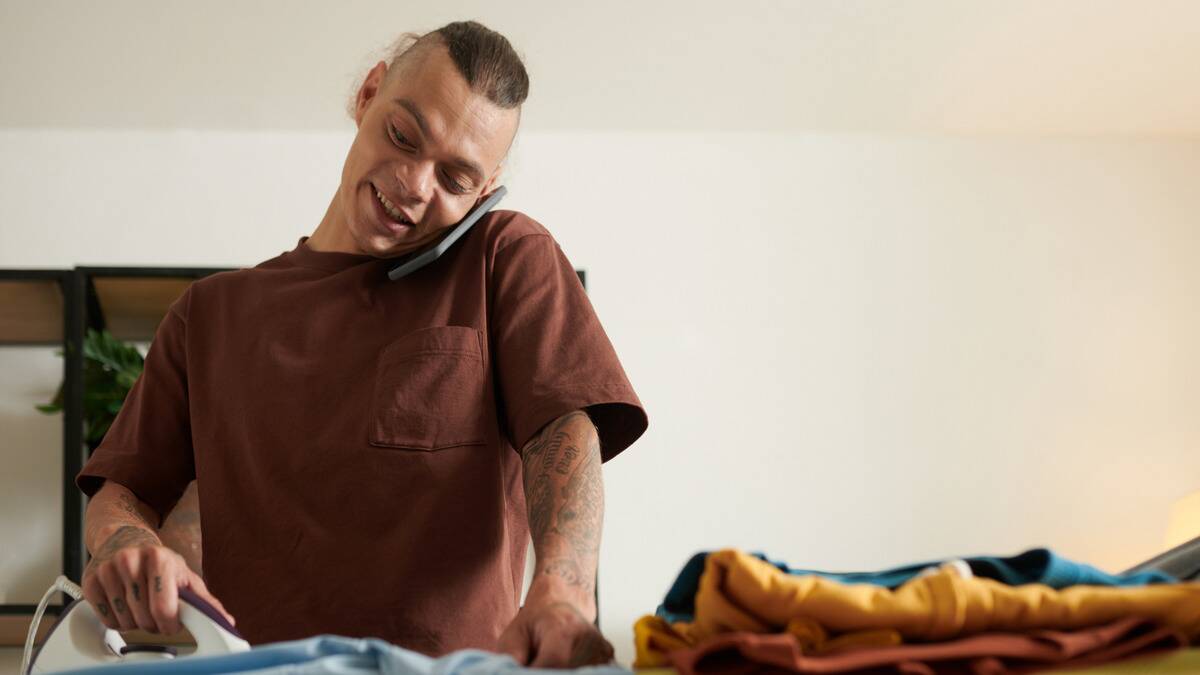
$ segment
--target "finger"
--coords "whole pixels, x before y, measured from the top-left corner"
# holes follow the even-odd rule
[[[606,664],[612,661],[614,654],[613,646],[598,631],[588,626],[590,628],[576,638],[567,667],[576,668],[589,665],[599,665]]]
[[[567,666],[571,655],[572,641],[569,636],[561,632],[543,635],[536,646],[536,655],[530,664],[530,668],[561,668]]]
[[[159,629],[149,610],[149,601],[147,596],[144,570],[143,553],[137,549],[130,548],[117,561],[118,570],[122,576],[125,587],[125,599],[137,627],[151,633],[158,633]]]
[[[170,555],[165,549],[155,548],[148,554],[145,578],[150,613],[159,627],[161,632],[167,635],[174,635],[182,630],[178,612],[178,595],[173,561]]]
[[[515,621],[502,634],[497,644],[497,652],[512,656],[518,665],[528,665],[530,648],[528,635],[524,627],[523,621]]]
[[[228,612],[223,605],[207,588],[205,583],[201,577],[189,569],[185,574],[188,574],[188,586],[201,597],[218,609],[226,618],[230,624],[236,626],[236,620],[231,613]]]
[[[82,586],[84,598],[95,610],[101,623],[108,628],[115,630],[119,630],[119,625],[113,614],[108,596],[99,580],[94,568],[90,573],[85,576]]]
[[[121,631],[131,630],[136,626],[124,598],[125,585],[111,559],[110,560],[98,568],[97,578],[103,587],[111,611],[111,615],[117,624],[115,629]]]

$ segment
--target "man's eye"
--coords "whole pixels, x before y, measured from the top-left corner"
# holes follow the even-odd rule
[[[443,174],[446,184],[451,191],[456,194],[464,194],[470,191],[470,188],[461,184],[448,174]]]
[[[392,128],[392,134],[394,138],[400,145],[408,147],[413,147],[411,143],[396,129]]]

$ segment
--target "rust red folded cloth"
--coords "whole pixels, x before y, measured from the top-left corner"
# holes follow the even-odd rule
[[[1131,656],[1179,648],[1187,644],[1187,637],[1179,630],[1161,626],[1147,619],[1128,617],[1095,627],[1068,631],[1040,630],[1021,632],[987,633],[935,643],[913,643],[884,647],[862,647],[816,656],[803,654],[795,636],[788,633],[765,634],[746,632],[727,633],[709,638],[697,647],[670,651],[668,657],[679,674],[744,675],[767,673],[834,673],[928,675],[1002,675],[1045,671],[1049,668],[1090,666]]]

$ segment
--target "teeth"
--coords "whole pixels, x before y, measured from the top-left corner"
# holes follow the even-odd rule
[[[399,222],[406,223],[410,223],[396,207],[377,189],[376,192],[377,197],[385,208],[385,211],[393,218]]]

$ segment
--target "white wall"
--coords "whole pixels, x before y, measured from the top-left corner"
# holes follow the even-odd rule
[[[763,550],[798,565],[855,570],[970,553],[1009,553],[1040,544],[1114,571],[1159,551],[1171,500],[1200,487],[1200,267],[1199,142],[803,133],[531,132],[517,141],[506,207],[524,210],[551,228],[576,266],[588,269],[590,295],[650,414],[650,429],[642,441],[606,467],[608,505],[601,565],[602,623],[624,661],[632,656],[632,621],[653,609],[687,555],[699,549],[732,546]],[[309,133],[158,131],[0,130],[0,267],[55,267],[82,264],[250,265],[283,251],[314,229],[336,184],[351,132]],[[0,451],[5,485],[17,479],[6,467],[56,444],[45,418],[28,407],[53,395],[58,361],[47,348],[41,356],[0,349],[4,412]],[[0,543],[43,541],[41,571],[27,559],[0,569],[0,579],[17,570],[27,594],[39,593],[57,570],[58,467],[42,468],[43,493],[2,502]]]

